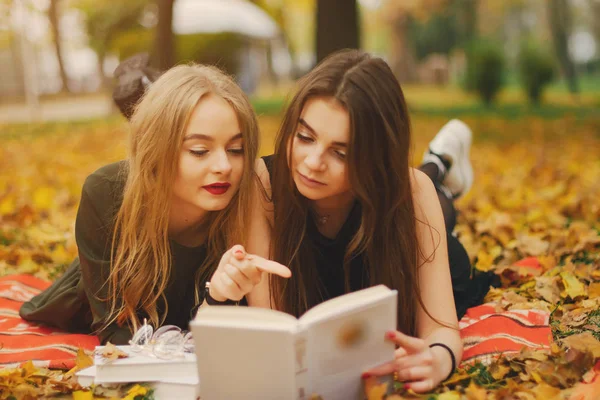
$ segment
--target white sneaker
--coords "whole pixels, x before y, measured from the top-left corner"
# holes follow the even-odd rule
[[[440,156],[449,161],[450,167],[446,173],[442,183],[450,192],[455,200],[465,194],[470,190],[473,182],[473,171],[469,156],[472,139],[472,133],[469,127],[463,122],[457,119],[453,119],[444,125],[429,145],[429,149],[424,153],[423,163],[432,162],[439,166],[440,162],[439,158]]]

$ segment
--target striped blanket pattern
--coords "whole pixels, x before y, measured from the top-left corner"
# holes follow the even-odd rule
[[[90,335],[68,333],[52,328],[28,322],[20,318],[18,312],[21,304],[49,286],[49,282],[27,275],[11,275],[0,278],[0,367],[15,367],[28,360],[33,360],[35,366],[50,368],[69,369],[75,365],[76,352],[80,348],[91,352],[99,343],[98,337]],[[487,364],[500,354],[507,354],[519,352],[524,346],[536,348],[549,348],[551,340],[551,331],[549,325],[549,313],[537,310],[517,310],[496,312],[494,304],[485,304],[469,309],[460,322],[460,330],[464,345],[463,364],[479,361]]]

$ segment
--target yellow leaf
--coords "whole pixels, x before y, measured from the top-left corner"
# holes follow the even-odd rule
[[[33,374],[37,371],[37,369],[34,365],[32,361],[28,361],[21,365],[22,375],[23,377],[27,377]]]
[[[472,375],[470,375],[465,371],[461,369],[460,371],[455,373],[447,380],[443,382],[443,385],[446,386],[452,385],[462,381],[469,378]]]
[[[147,388],[138,384],[137,384],[131,388],[127,393],[127,395],[121,400],[133,400],[138,396],[143,396],[147,394],[148,390]]]
[[[473,382],[475,381],[471,381],[469,385],[466,389],[465,393],[467,397],[467,400],[486,400],[487,396],[487,392],[484,388],[480,387]]]
[[[380,383],[379,377],[370,377],[366,379],[365,378],[364,383],[365,393],[368,400],[383,400],[388,392],[388,382]]]
[[[92,400],[94,399],[93,392],[91,391],[76,391],[74,392],[73,393],[73,400]]]
[[[49,209],[53,206],[56,195],[55,189],[51,187],[44,186],[36,189],[33,194],[32,199],[34,206],[39,209]]]
[[[89,367],[93,365],[93,359],[80,347],[77,352],[76,363],[75,367],[74,367],[66,373],[67,377],[71,376],[75,373],[79,371]]]
[[[530,374],[532,378],[533,378],[535,382],[539,384],[539,383],[543,382],[543,380],[540,375],[535,371],[530,371]]]
[[[492,376],[495,380],[499,380],[505,377],[510,371],[510,367],[500,364],[496,364],[490,368],[490,371]]]
[[[6,197],[0,201],[0,215],[4,215],[11,214],[15,212],[15,202],[13,198],[11,197]]]
[[[594,282],[590,284],[588,288],[588,296],[589,298],[600,297],[600,282]]]
[[[129,355],[125,352],[121,350],[111,343],[107,341],[107,343],[102,350],[100,354],[102,357],[110,361],[113,361],[120,358],[127,358]]]
[[[499,246],[494,246],[487,252],[482,250],[478,253],[477,258],[478,258],[476,268],[482,271],[489,271],[492,267],[497,257],[501,255],[503,249]]]
[[[557,399],[561,392],[561,390],[557,388],[551,386],[544,382],[539,382],[532,390],[533,394],[535,395],[537,399],[549,400],[553,400]]]
[[[577,297],[586,295],[585,287],[572,273],[564,271],[560,273],[564,287],[564,289],[561,293],[561,296],[565,298],[568,296],[572,299],[576,299]]]
[[[40,268],[40,266],[28,257],[19,262],[18,267],[20,273],[33,273],[37,272]]]
[[[439,395],[438,395],[437,399],[440,400],[461,400],[461,396],[458,392],[454,391],[449,391],[451,392],[445,392]]]
[[[532,256],[536,256],[544,254],[548,251],[550,244],[546,241],[534,236],[527,235],[523,235],[518,238],[518,247],[524,254]]]
[[[600,358],[600,342],[593,336],[591,332],[587,331],[585,332],[569,336],[563,339],[563,344],[569,348],[572,348],[584,352],[588,352],[592,353],[595,358]]]

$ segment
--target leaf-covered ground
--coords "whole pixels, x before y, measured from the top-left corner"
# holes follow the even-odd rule
[[[532,118],[510,121],[490,119],[466,119],[476,135],[471,155],[476,174],[474,188],[457,205],[460,212],[457,230],[477,269],[495,271],[502,279],[502,288],[491,290],[487,300],[497,302],[498,309],[537,308],[552,311],[551,321],[555,342],[550,352],[524,350],[519,356],[502,358],[490,367],[475,365],[461,370],[434,394],[419,396],[404,391],[399,384],[396,394],[387,398],[416,398],[448,400],[511,399],[566,399],[579,400],[600,398],[600,224],[600,118],[590,117],[584,121],[566,117],[554,120]],[[119,119],[92,123],[21,126],[0,126],[0,275],[27,272],[51,281],[61,273],[76,254],[73,225],[82,183],[87,175],[104,164],[121,159],[125,155],[127,128]],[[27,367],[23,370],[0,371],[0,399],[17,390],[22,394],[69,392],[74,388],[68,378]],[[427,143],[444,123],[444,119],[417,117],[413,122],[415,142],[415,164]],[[260,121],[264,133],[262,153],[269,152],[278,119],[264,116]],[[516,261],[529,256],[538,257],[542,270],[513,266]],[[378,399],[385,388],[369,382],[369,398]]]

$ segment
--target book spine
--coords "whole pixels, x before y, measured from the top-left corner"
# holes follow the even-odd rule
[[[308,332],[306,328],[296,331],[294,342],[295,348],[295,371],[296,393],[296,400],[307,400],[311,398],[311,389],[309,385],[309,360],[307,359],[308,353]]]

